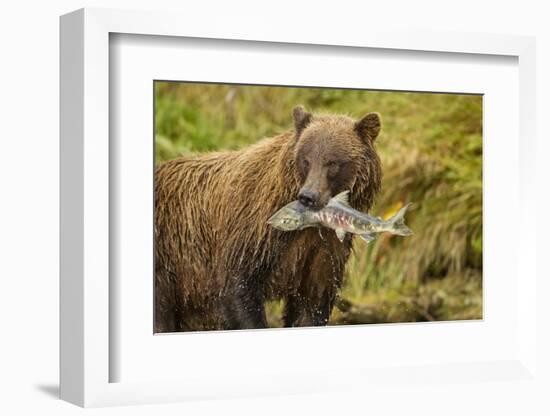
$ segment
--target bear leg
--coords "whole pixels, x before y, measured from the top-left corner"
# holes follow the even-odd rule
[[[224,304],[227,327],[226,329],[246,329],[267,328],[267,323],[265,309],[265,301],[260,288],[252,288],[247,285],[239,284],[236,290],[229,294]]]
[[[325,240],[322,248],[313,252],[305,263],[297,286],[297,291],[289,295],[286,300],[284,319],[285,326],[289,327],[302,326],[322,326],[327,325],[335,302],[336,295],[342,281],[345,262],[349,252],[347,248],[339,257],[335,253],[341,252],[341,244],[334,236],[331,242]]]
[[[332,296],[326,292],[321,301],[313,305],[312,305],[301,296],[292,296],[287,299],[285,307],[285,311],[283,319],[285,327],[325,326],[328,322],[334,302],[334,296]]]
[[[157,268],[155,276],[155,284],[154,293],[155,299],[154,322],[154,333],[174,332],[179,331],[177,300],[173,275],[167,271],[161,268]]]

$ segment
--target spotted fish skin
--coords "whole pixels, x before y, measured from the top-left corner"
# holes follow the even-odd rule
[[[349,191],[345,191],[332,198],[325,207],[320,210],[316,211],[305,208],[298,201],[294,201],[281,209],[269,219],[268,223],[279,230],[285,231],[298,230],[309,227],[322,226],[334,230],[342,242],[348,233],[358,235],[367,242],[372,241],[377,233],[388,232],[396,235],[405,236],[412,235],[412,231],[404,224],[404,215],[410,204],[403,207],[391,218],[387,220],[372,216],[354,209],[350,206],[348,201]]]
[[[312,213],[311,216],[320,224],[328,228],[335,229],[340,229],[353,234],[373,233],[386,231],[385,222],[374,217],[368,216],[342,204],[334,204],[323,209],[317,212]]]

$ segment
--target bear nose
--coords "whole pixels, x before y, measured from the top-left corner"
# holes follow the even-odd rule
[[[320,194],[317,192],[313,191],[309,189],[303,189],[299,192],[298,199],[304,206],[308,207],[312,207],[318,204]]]

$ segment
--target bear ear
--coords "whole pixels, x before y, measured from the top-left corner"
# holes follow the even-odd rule
[[[381,127],[381,121],[379,113],[372,112],[367,114],[363,118],[356,122],[354,128],[357,133],[363,140],[367,140],[374,141],[377,137],[380,131]]]
[[[296,106],[293,110],[293,115],[294,123],[296,134],[296,138],[298,138],[303,130],[308,126],[312,118],[312,114],[304,110],[303,106]]]

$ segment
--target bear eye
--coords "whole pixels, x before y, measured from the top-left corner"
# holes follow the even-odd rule
[[[307,159],[303,159],[302,162],[303,167],[305,170],[309,170],[310,164],[308,160]]]
[[[340,165],[338,162],[334,161],[331,161],[326,164],[327,170],[328,168],[329,175],[334,175],[339,171]]]

